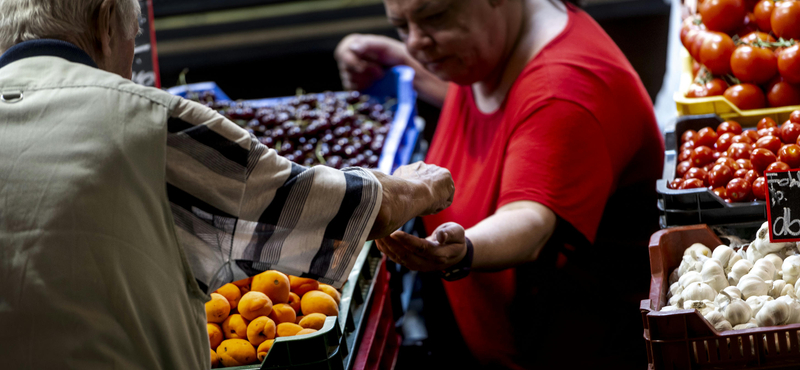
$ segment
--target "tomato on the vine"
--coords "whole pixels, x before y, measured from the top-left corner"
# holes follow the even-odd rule
[[[709,96],[708,94],[708,90],[704,85],[696,83],[692,83],[689,87],[687,92],[685,96],[688,98],[700,98]]]
[[[736,32],[736,36],[743,37],[751,33],[758,31],[759,29],[754,13],[748,12],[743,20],[743,24],[740,26]],[[748,6],[747,5],[747,9],[751,9],[752,10],[755,6],[755,2],[752,7]],[[746,0],[744,1],[748,2],[751,0]]]
[[[707,92],[707,96],[719,96],[723,95],[728,86],[727,82],[720,78],[714,78],[706,83],[705,86]]]
[[[777,58],[774,52],[768,48],[751,45],[740,45],[733,53],[730,59],[730,66],[733,73],[737,78],[743,82],[757,84],[765,83],[771,80],[777,73]]]
[[[725,133],[730,133],[734,135],[738,135],[742,133],[742,128],[740,124],[735,121],[729,120],[719,124],[717,127],[716,132],[719,136]]]
[[[699,51],[698,58],[699,62],[707,68],[713,75],[725,75],[731,73],[731,57],[736,47],[731,37],[724,33],[720,32],[708,32],[705,36]]]
[[[771,136],[766,136],[759,138],[755,145],[755,148],[761,148],[766,149],[776,155],[780,149],[782,145],[781,140],[777,137],[769,135]]]
[[[744,110],[755,109],[760,109],[766,107],[766,98],[761,88],[755,85],[746,83],[730,86],[724,93],[724,97],[740,109]]]
[[[785,163],[791,168],[796,168],[800,167],[800,147],[796,144],[787,144],[780,149],[778,154],[781,162]]]
[[[758,2],[753,12],[757,23],[760,30],[766,33],[772,32],[771,23],[771,16],[775,6],[774,0],[763,0]]]
[[[767,89],[767,97],[770,107],[778,107],[796,105],[800,105],[800,84],[792,84],[786,81],[784,77],[779,77],[772,82]],[[798,64],[798,68],[800,68],[800,64]]]
[[[749,33],[740,39],[743,43],[747,44],[751,44],[759,40],[767,42],[775,42],[776,40],[772,36],[767,33],[762,32],[758,31]]]
[[[708,182],[711,187],[724,187],[730,180],[734,178],[734,171],[729,167],[725,165],[721,164],[716,164],[708,173]]]
[[[706,0],[699,4],[698,9],[704,24],[709,30],[727,33],[731,33],[735,31],[742,25],[747,12],[746,6],[744,0]]]
[[[777,37],[787,39],[800,39],[800,2],[794,1],[784,1],[776,5],[771,15],[770,22],[773,32]]]
[[[726,187],[726,191],[728,196],[732,201],[736,202],[740,202],[749,200],[751,193],[752,186],[751,183],[741,178],[735,178],[728,183]]]
[[[752,192],[754,196],[757,200],[766,200],[766,182],[764,177],[758,177],[752,184]]]
[[[795,45],[782,49],[779,53],[777,59],[777,64],[779,73],[787,82],[795,84],[800,84],[800,44],[795,44]],[[800,24],[800,18],[796,21]]]
[[[699,130],[696,135],[694,139],[695,147],[702,146],[713,147],[717,140],[718,136],[714,130],[710,127],[706,127]]]

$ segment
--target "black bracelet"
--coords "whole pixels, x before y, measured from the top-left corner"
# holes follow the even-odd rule
[[[465,237],[466,244],[467,248],[467,253],[462,259],[462,260],[446,269],[441,272],[443,279],[447,281],[453,281],[461,279],[469,275],[471,269],[473,257],[474,250],[472,242],[467,238]]]

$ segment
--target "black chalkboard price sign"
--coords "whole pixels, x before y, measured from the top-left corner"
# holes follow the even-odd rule
[[[775,172],[769,172],[765,173],[767,188],[767,212],[769,225],[770,237],[770,242],[793,242],[800,241],[800,169],[795,169]]]
[[[156,48],[155,32],[153,22],[152,0],[139,1],[141,9],[141,14],[139,18],[139,26],[142,31],[135,39],[135,47],[132,80],[138,84],[160,88],[160,80]]]

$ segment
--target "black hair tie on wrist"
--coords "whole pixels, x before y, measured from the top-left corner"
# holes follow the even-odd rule
[[[462,259],[462,260],[446,269],[441,272],[442,278],[447,281],[453,281],[461,279],[469,275],[471,269],[473,257],[474,248],[472,243],[469,238],[465,237],[467,249],[467,253]]]

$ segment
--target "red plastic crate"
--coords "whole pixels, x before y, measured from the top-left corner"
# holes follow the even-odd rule
[[[701,243],[713,249],[722,243],[712,230],[705,225],[695,225],[662,230],[652,235],[649,246],[651,269],[651,283],[649,299],[642,301],[640,308],[642,316],[650,370],[709,369],[800,369],[800,324],[718,332],[708,323],[698,311],[693,309],[664,312],[658,312],[667,303],[666,292],[669,287],[668,278],[673,269],[679,266],[684,250],[693,243]]]
[[[353,366],[353,370],[390,370],[394,368],[399,350],[400,337],[395,329],[389,284],[389,273],[385,267],[386,258],[384,257],[377,275],[371,305],[362,339]]]

